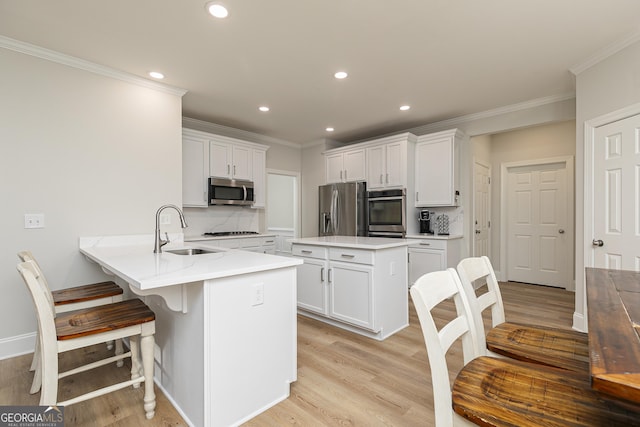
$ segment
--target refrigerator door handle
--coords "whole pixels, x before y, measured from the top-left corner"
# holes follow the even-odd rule
[[[339,220],[339,214],[338,216],[339,208],[338,202],[339,198],[338,190],[334,188],[332,195],[331,211],[332,221],[332,234],[336,236],[339,226],[338,222]]]

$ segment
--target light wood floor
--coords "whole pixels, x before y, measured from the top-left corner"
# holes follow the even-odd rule
[[[382,342],[363,337],[302,316],[298,316],[298,381],[292,384],[289,398],[245,424],[252,427],[293,425],[305,426],[433,426],[433,401],[426,350],[416,314],[410,301],[410,326]],[[146,421],[142,408],[142,389],[128,389],[65,408],[66,426],[177,426],[185,424],[180,416],[156,387],[158,402],[155,419]],[[514,283],[505,283],[501,285],[507,320],[570,328],[574,308],[574,294],[560,289]],[[28,395],[32,375],[28,370],[31,354],[0,361],[0,405],[36,405],[40,395]],[[107,366],[95,371],[62,380],[61,399],[81,391],[80,387],[87,383],[103,385],[114,375],[128,376],[128,370]],[[106,351],[103,345],[64,356],[62,364],[73,364],[75,359],[102,356]],[[453,377],[462,364],[461,348],[454,346],[450,352],[449,360]],[[437,308],[437,316],[443,321],[451,316],[453,308],[450,303]]]

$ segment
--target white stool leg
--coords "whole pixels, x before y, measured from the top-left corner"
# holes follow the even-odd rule
[[[37,367],[37,365],[41,362],[39,361],[40,357],[40,340],[39,333],[37,330],[36,334],[36,338],[34,350],[34,353],[31,365],[29,370],[31,371],[35,371]]]
[[[40,405],[52,406],[57,404],[58,378],[58,356],[57,352],[47,352],[45,347],[43,350],[41,362],[42,380],[42,388],[40,400]]]
[[[137,335],[135,336],[131,336],[129,340],[130,345],[131,357],[131,379],[133,380],[140,377],[141,373],[141,368],[139,352],[139,338],[141,338]],[[140,388],[140,382],[133,385],[134,388]]]
[[[119,355],[123,354],[123,346],[122,339],[119,339],[115,340],[115,345],[116,349],[115,351],[115,355]],[[116,366],[118,367],[122,367],[124,365],[124,361],[125,360],[121,359],[116,362]]]
[[[141,336],[141,348],[143,368],[145,380],[144,408],[146,413],[146,418],[149,419],[153,418],[155,411],[156,401],[155,397],[153,377],[154,363],[154,336],[152,335]]]

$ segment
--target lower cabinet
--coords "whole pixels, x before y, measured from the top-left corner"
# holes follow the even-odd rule
[[[409,247],[409,286],[412,286],[418,278],[427,273],[431,272],[444,270],[450,267],[455,268],[460,259],[460,239],[449,240],[433,239],[421,239]]]
[[[385,251],[371,251],[360,249],[338,248],[296,244],[292,245],[292,255],[303,258],[304,264],[297,266],[297,296],[299,313],[381,340],[408,325],[408,301],[407,288],[406,247],[396,248]]]

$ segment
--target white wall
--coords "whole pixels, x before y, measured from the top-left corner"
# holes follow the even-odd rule
[[[160,205],[167,203],[181,204],[181,97],[0,48],[0,92],[2,100],[0,104],[0,192],[3,202],[0,228],[3,241],[0,250],[0,358],[18,352],[31,350],[23,346],[30,340],[20,340],[20,335],[33,333],[36,328],[35,314],[25,286],[16,271],[17,251],[28,249],[37,257],[53,289],[104,279],[105,275],[81,256],[78,250],[78,238],[82,236],[120,234],[153,234],[155,220],[155,212]],[[25,212],[45,214],[45,228],[27,230],[23,228]]]
[[[576,295],[576,311],[574,315],[574,328],[585,330],[586,324],[586,306],[584,274],[584,250],[594,236],[584,236],[584,122],[603,115],[640,102],[640,42],[636,42],[622,50],[580,73],[576,77],[577,96],[576,111],[576,175],[577,179],[576,192]]]
[[[319,194],[318,187],[325,184],[325,166],[323,152],[326,151],[325,141],[321,140],[305,146],[302,152],[302,166],[304,173],[301,178],[302,182],[302,200],[301,237],[310,237],[317,236],[319,227],[318,202]]]

